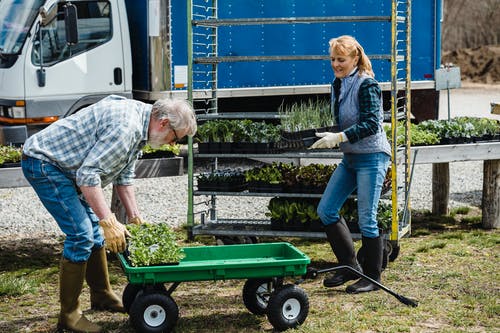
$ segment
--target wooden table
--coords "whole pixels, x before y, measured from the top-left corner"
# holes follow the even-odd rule
[[[178,176],[184,174],[183,157],[170,157],[172,158],[150,159],[141,159],[136,162],[136,179],[159,177]],[[12,168],[0,168],[0,188],[7,188],[26,187],[30,186],[23,173],[20,167],[16,167]],[[118,221],[126,222],[126,216],[124,208],[114,190],[113,191],[111,205],[112,211],[116,214]]]
[[[422,164],[433,163],[433,208],[432,213],[437,214],[444,215],[448,214],[449,194],[449,163],[463,161],[484,161],[483,174],[482,207],[482,221],[483,227],[488,229],[495,228],[500,228],[500,142],[485,142],[481,143],[450,145],[422,146],[411,147],[411,163]]]

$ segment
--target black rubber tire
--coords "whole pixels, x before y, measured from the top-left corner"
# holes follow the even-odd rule
[[[219,236],[221,237],[216,237],[216,244],[219,245],[227,245],[246,244],[255,244],[259,242],[258,238],[254,236]]]
[[[174,300],[165,293],[157,292],[144,292],[136,297],[131,306],[129,315],[131,324],[137,332],[146,332],[151,333],[170,332],[174,329],[179,317],[179,312],[178,307]]]
[[[276,331],[282,331],[299,326],[306,320],[309,310],[309,302],[308,297],[304,290],[296,285],[288,284],[276,290],[271,296],[268,303],[267,316],[269,321]]]
[[[142,289],[142,285],[128,283],[124,289],[123,293],[122,294],[122,302],[126,312],[129,313],[130,309],[130,308],[136,297]]]
[[[395,261],[398,256],[400,252],[400,246],[401,245],[397,244],[398,245],[391,243],[392,249],[388,256],[389,261],[391,262]]]
[[[247,309],[252,313],[256,315],[263,315],[267,313],[267,308],[270,296],[274,291],[276,287],[274,283],[272,277],[268,279],[250,279],[246,281],[244,285],[242,294],[243,302]]]

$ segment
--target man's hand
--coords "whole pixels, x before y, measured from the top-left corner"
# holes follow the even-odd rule
[[[99,225],[102,227],[104,235],[106,248],[108,248],[111,252],[116,253],[125,251],[126,245],[126,236],[130,236],[130,234],[124,225],[116,220],[115,214],[111,214],[106,218],[99,221]]]
[[[316,136],[321,138],[312,145],[309,149],[326,148],[332,148],[336,147],[340,144],[339,143],[347,141],[347,138],[343,132],[336,133],[328,132],[323,132],[319,133],[316,133]]]
[[[136,216],[134,217],[129,219],[128,222],[130,224],[134,224],[139,225],[144,223],[144,222],[141,218],[140,216]]]

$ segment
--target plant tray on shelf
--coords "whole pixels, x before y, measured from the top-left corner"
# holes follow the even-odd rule
[[[260,193],[281,193],[283,190],[282,184],[273,184],[262,182],[252,181],[248,183],[248,190],[249,192]]]

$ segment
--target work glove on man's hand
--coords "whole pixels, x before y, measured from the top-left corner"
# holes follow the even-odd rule
[[[316,133],[316,136],[321,138],[312,145],[309,149],[326,148],[332,148],[336,147],[340,144],[339,143],[347,141],[347,138],[344,132],[335,133],[329,132],[319,132],[321,133]]]
[[[144,222],[141,218],[140,216],[136,216],[134,217],[129,219],[128,222],[130,224],[134,224],[139,225],[144,223]]]
[[[130,234],[124,225],[117,221],[115,214],[112,214],[107,217],[99,221],[99,225],[102,227],[104,235],[106,248],[114,253],[123,252],[126,247],[126,236],[130,236]]]

